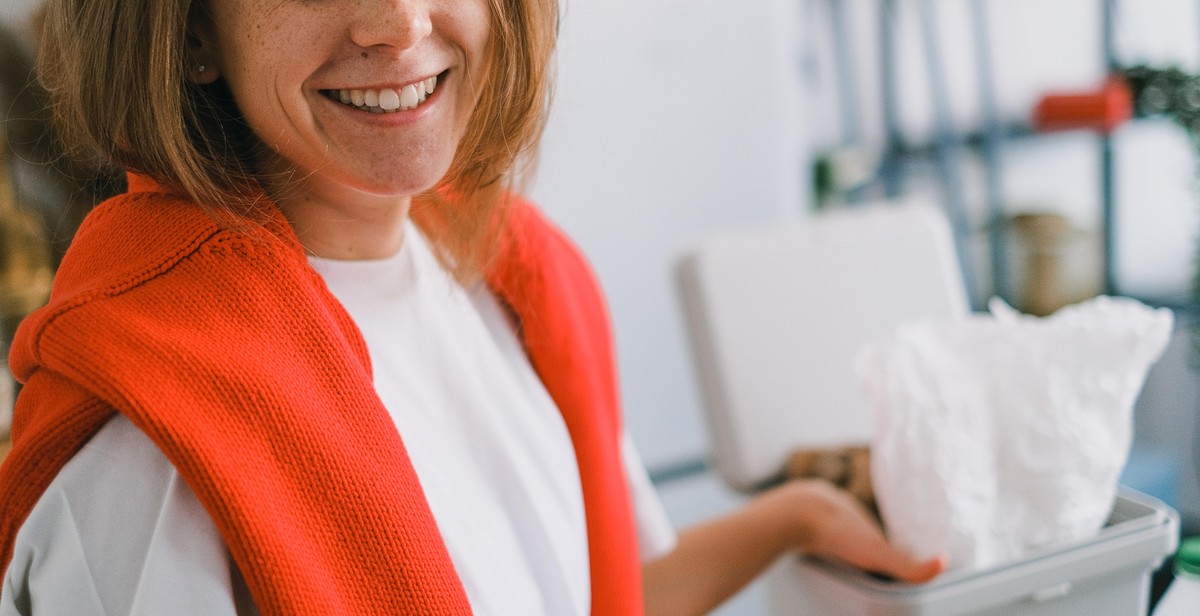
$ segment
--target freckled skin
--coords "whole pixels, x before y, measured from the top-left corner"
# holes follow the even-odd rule
[[[268,190],[273,194],[311,252],[339,258],[383,257],[399,248],[400,230],[412,196],[433,187],[448,169],[478,98],[478,87],[467,76],[484,64],[489,38],[489,11],[486,0],[323,0],[319,2],[244,0],[209,0],[211,19],[198,20],[192,28],[210,51],[217,76],[226,80],[246,121],[273,154],[262,163],[268,172]],[[329,100],[319,90],[397,87],[435,75],[448,71],[430,101],[409,115],[413,121],[387,121]]]

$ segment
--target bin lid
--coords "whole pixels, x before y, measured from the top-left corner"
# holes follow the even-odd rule
[[[969,310],[948,222],[935,203],[908,202],[861,205],[815,216],[801,222],[730,231],[703,242],[684,255],[679,272],[684,309],[693,343],[712,437],[714,467],[729,486],[750,492],[780,471],[789,454],[797,449],[835,446],[871,441],[871,410],[853,375],[853,361],[864,344],[915,318],[947,318],[965,315]]]

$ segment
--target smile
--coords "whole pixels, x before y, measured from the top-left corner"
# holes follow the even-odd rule
[[[351,107],[375,113],[391,113],[414,109],[423,104],[436,88],[439,76],[433,76],[416,83],[404,86],[398,90],[389,88],[379,89],[355,89],[321,90],[322,95]]]

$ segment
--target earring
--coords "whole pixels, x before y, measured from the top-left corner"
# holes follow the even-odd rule
[[[206,65],[200,64],[197,69],[199,73],[204,73],[207,69]]]

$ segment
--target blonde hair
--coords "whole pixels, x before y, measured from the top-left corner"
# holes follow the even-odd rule
[[[38,65],[38,77],[48,92],[53,117],[65,146],[75,155],[140,173],[187,195],[210,211],[252,215],[251,196],[260,179],[253,163],[263,146],[247,127],[223,81],[200,87],[187,78],[187,41],[192,12],[203,9],[200,0],[51,0],[47,9]],[[491,35],[487,65],[473,77],[480,81],[481,96],[446,176],[436,188],[414,198],[413,217],[430,236],[442,258],[463,279],[479,274],[494,251],[512,187],[532,162],[545,120],[552,77],[551,63],[558,30],[558,0],[490,0]]]

